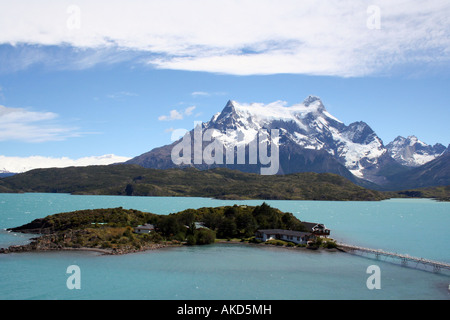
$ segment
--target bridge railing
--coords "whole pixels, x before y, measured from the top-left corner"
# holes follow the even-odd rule
[[[419,263],[426,265],[431,265],[435,271],[439,270],[442,268],[450,270],[450,263],[443,262],[422,258],[414,257],[407,254],[402,254],[385,251],[381,249],[374,249],[357,246],[341,243],[337,243],[337,246],[345,251],[347,249],[353,251],[358,251],[370,253],[374,254],[377,256],[382,255],[401,259],[404,264],[408,261]]]

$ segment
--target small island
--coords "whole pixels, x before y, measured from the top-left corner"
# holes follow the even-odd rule
[[[278,246],[318,248],[319,247],[332,248],[336,247],[335,242],[327,237],[330,232],[322,224],[303,222],[296,218],[292,213],[283,212],[264,203],[259,206],[233,205],[235,206],[209,207],[197,209],[188,209],[180,212],[167,215],[161,215],[130,209],[118,208],[83,210],[52,215],[36,220],[19,227],[8,229],[8,231],[40,235],[27,244],[0,249],[0,253],[60,250],[89,250],[114,255],[150,250],[171,246],[192,245],[203,245],[226,241],[273,244]]]

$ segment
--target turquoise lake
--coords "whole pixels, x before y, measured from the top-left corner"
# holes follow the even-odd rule
[[[235,300],[360,299],[446,299],[450,299],[450,272],[444,271],[437,273],[422,270],[412,265],[404,266],[392,259],[379,259],[336,252],[302,250],[235,244],[217,244],[206,246],[168,248],[120,256],[103,256],[88,252],[55,252],[0,255],[0,299],[157,299],[182,300],[201,299],[206,300],[229,299]],[[345,243],[446,262],[450,262],[449,244],[450,204],[426,199],[392,199],[379,202],[278,201],[265,201],[272,206],[292,213],[301,220],[324,223],[331,231],[331,237]],[[229,201],[200,198],[130,197],[108,196],[75,196],[64,194],[0,194],[0,247],[25,243],[30,236],[5,232],[6,228],[14,227],[51,214],[83,209],[123,207],[161,214],[177,212],[184,209],[239,204],[258,205],[264,201]],[[69,265],[78,265],[81,271],[81,290],[69,290],[65,284],[69,276],[66,272]],[[366,271],[371,264],[379,266],[381,273],[381,289],[369,290],[365,284],[369,276]]]

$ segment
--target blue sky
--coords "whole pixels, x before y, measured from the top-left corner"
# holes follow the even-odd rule
[[[359,1],[325,1],[326,5],[311,1],[301,4],[297,1],[208,1],[111,1],[107,7],[100,1],[51,2],[18,0],[14,2],[0,1],[0,156],[15,157],[28,157],[32,156],[77,158],[110,154],[133,157],[159,146],[170,143],[171,131],[180,128],[191,129],[195,121],[207,121],[231,99],[242,103],[284,101],[290,105],[301,102],[309,95],[319,96],[329,112],[346,124],[362,120],[368,123],[386,144],[398,136],[414,135],[428,144],[449,144],[450,68],[450,5],[445,1],[417,1],[414,6],[411,2],[374,1],[373,9]]]

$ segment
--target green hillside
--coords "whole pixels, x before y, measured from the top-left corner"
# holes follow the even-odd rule
[[[136,165],[112,165],[104,166],[73,167],[58,169],[39,169],[9,177],[0,180],[0,192],[30,192],[102,195],[162,196],[207,197],[225,199],[258,199],[301,200],[381,200],[389,197],[382,192],[376,191],[363,188],[338,175],[326,173],[300,173],[285,175],[264,176],[221,168],[201,171],[193,168],[183,169],[149,169]]]

